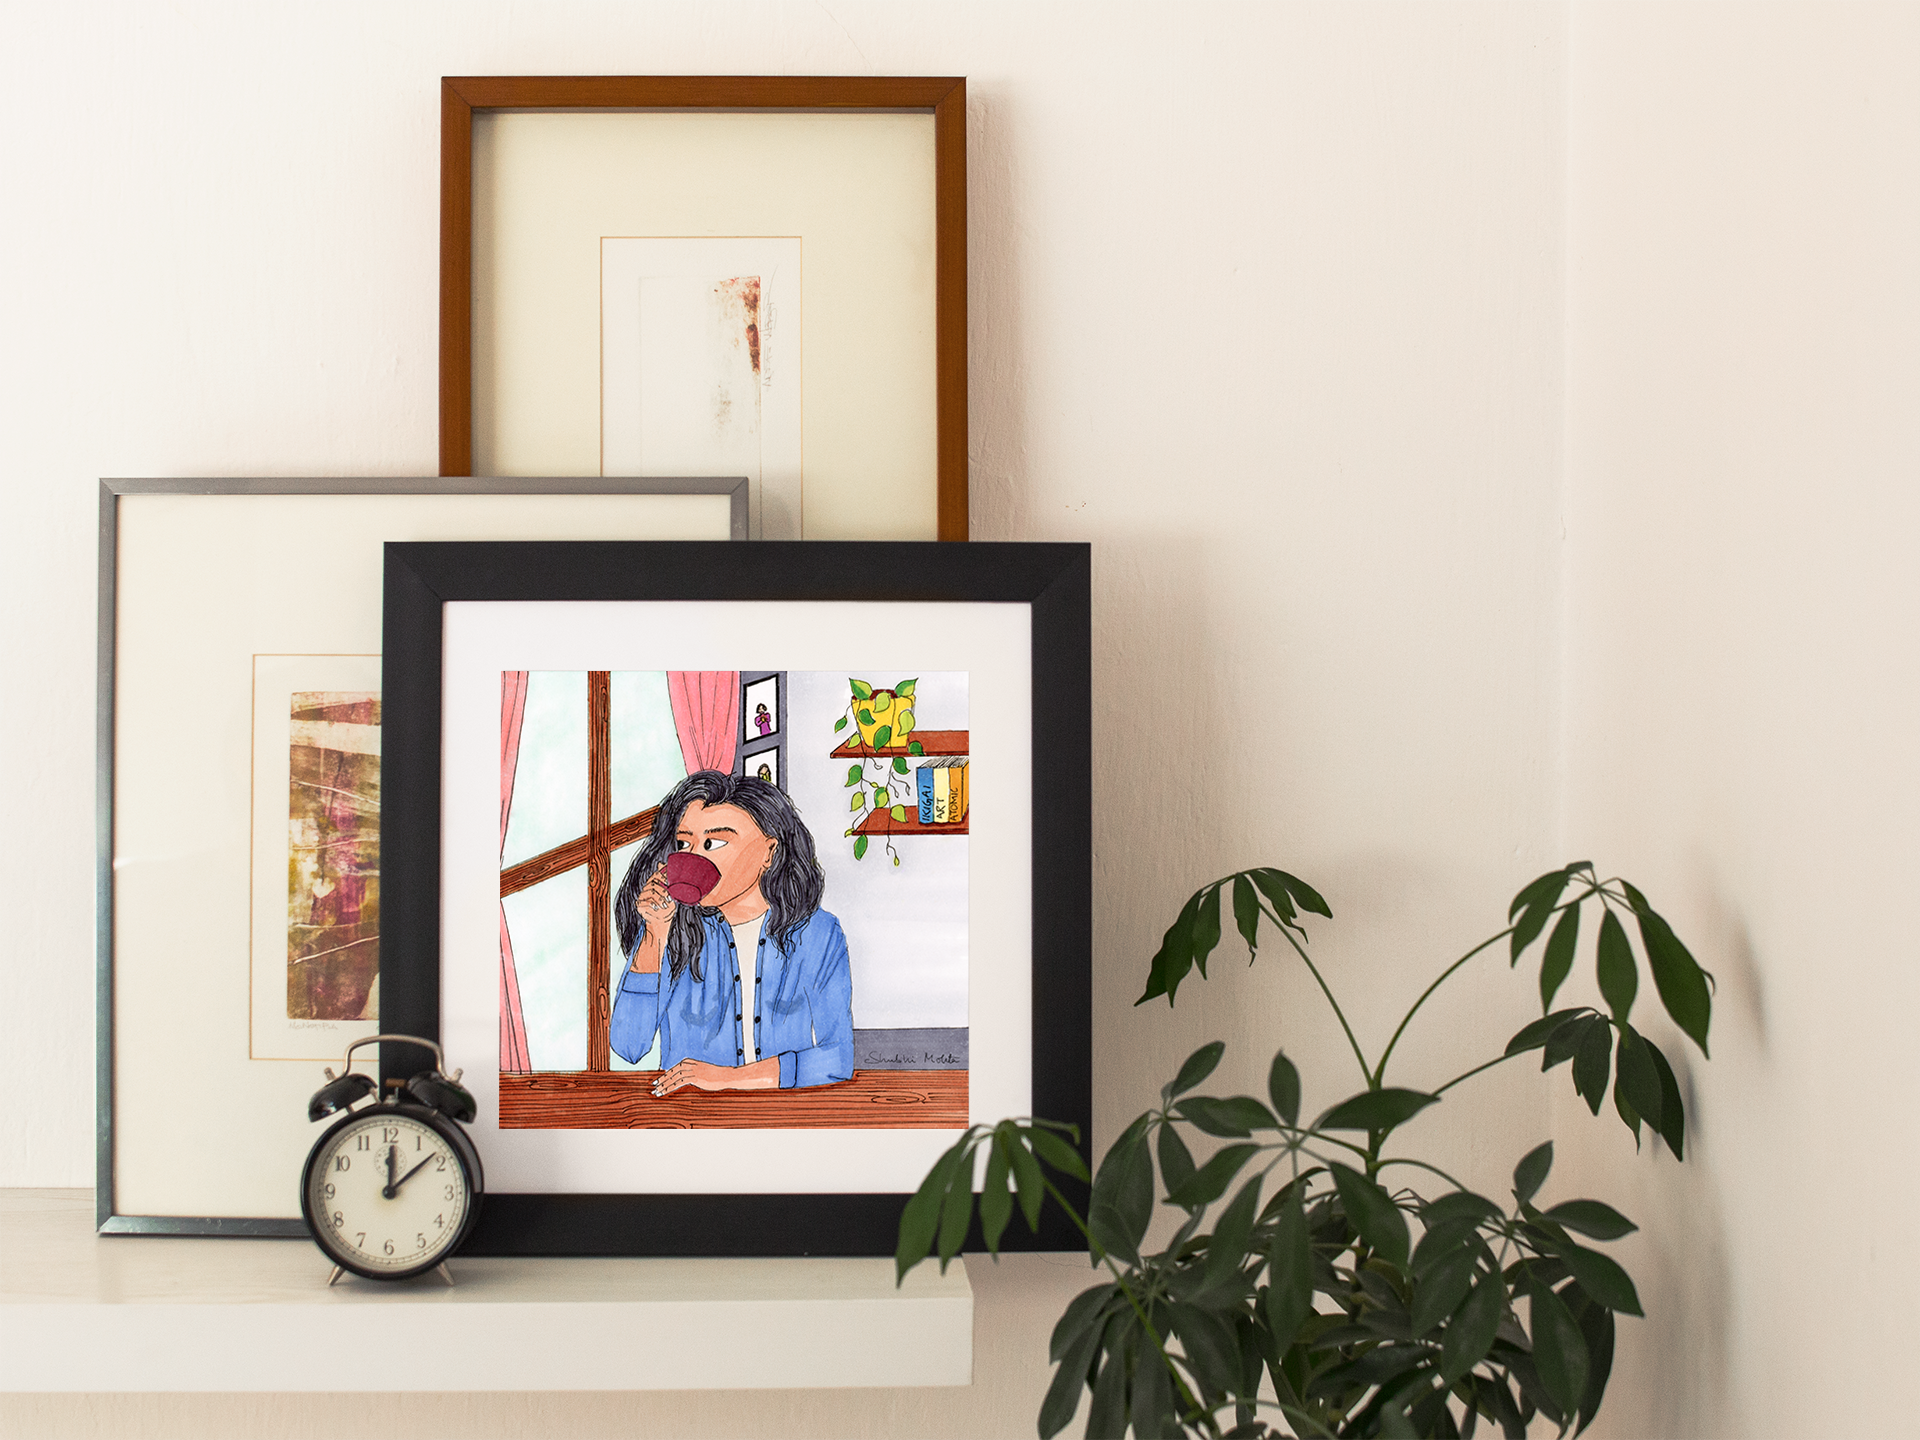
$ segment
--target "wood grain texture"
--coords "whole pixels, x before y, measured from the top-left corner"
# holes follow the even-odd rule
[[[590,836],[583,835],[501,871],[500,898],[505,898],[553,876],[588,863]],[[656,806],[616,822],[608,827],[609,853],[648,836],[658,813]]]
[[[472,189],[471,156],[472,107],[452,81],[443,80],[441,124],[441,239],[439,309],[440,340],[439,411],[439,474],[446,477],[471,475],[472,433]]]
[[[664,1098],[651,1094],[657,1071],[500,1074],[499,1119],[500,1128],[908,1128],[963,1129],[968,1123],[968,1071],[901,1071],[857,1071],[850,1080],[831,1085],[784,1090],[704,1092],[687,1088]]]
[[[964,80],[956,80],[935,106],[937,439],[937,538],[941,541],[965,541],[969,535],[968,456],[966,97]]]
[[[969,730],[915,730],[906,741],[883,747],[868,747],[850,739],[829,752],[832,759],[880,758],[897,756],[910,758],[908,744],[915,743],[922,745],[921,755],[928,757],[969,755]]]
[[[935,160],[936,536],[941,541],[965,541],[969,536],[968,439],[966,88],[960,77],[824,76],[499,76],[442,78],[440,342],[440,474],[469,475],[472,463],[472,119],[476,109],[591,109],[931,111],[934,118]]]
[[[603,1071],[610,1069],[610,922],[611,888],[610,873],[611,769],[610,672],[590,671],[587,678],[588,796],[588,838],[587,870],[589,917],[588,986],[588,1062],[590,1070]]]
[[[919,822],[916,809],[907,806],[907,819],[895,822],[887,811],[873,809],[854,829],[857,833],[871,836],[886,835],[897,837],[941,835],[967,835],[970,829],[965,819],[956,824],[924,824]]]

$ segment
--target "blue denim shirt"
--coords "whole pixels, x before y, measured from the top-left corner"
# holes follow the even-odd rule
[[[731,1067],[744,1064],[744,1026],[751,1023],[759,1058],[778,1057],[781,1088],[818,1085],[851,1078],[853,1067],[851,980],[846,939],[835,916],[818,909],[790,934],[784,953],[764,924],[756,958],[755,1015],[741,1014],[740,965],[730,925],[717,912],[704,917],[703,978],[696,982],[691,965],[676,979],[665,975],[623,971],[610,1022],[611,1049],[632,1064],[642,1059],[659,1033],[662,1070],[688,1058]]]

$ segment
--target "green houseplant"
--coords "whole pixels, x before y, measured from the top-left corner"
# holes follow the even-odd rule
[[[849,677],[850,699],[845,711],[833,724],[836,736],[852,725],[855,733],[845,742],[856,758],[847,771],[844,786],[852,791],[848,806],[857,818],[844,834],[853,840],[854,860],[863,860],[869,847],[869,836],[859,828],[869,815],[884,816],[880,831],[885,849],[895,867],[901,860],[892,842],[891,823],[905,823],[915,802],[911,775],[906,756],[882,754],[889,746],[905,745],[908,757],[924,754],[921,743],[907,739],[915,727],[913,706],[918,677],[899,682],[892,688],[876,687],[858,678]]]
[[[1050,1359],[1058,1366],[1037,1422],[1043,1440],[1064,1428],[1089,1389],[1088,1437],[1472,1436],[1480,1426],[1521,1437],[1536,1415],[1567,1432],[1586,1428],[1601,1404],[1611,1368],[1616,1315],[1642,1313],[1632,1279],[1597,1247],[1636,1228],[1601,1200],[1542,1200],[1552,1161],[1551,1141],[1529,1150],[1514,1169],[1510,1202],[1476,1194],[1427,1161],[1387,1150],[1396,1129],[1475,1074],[1539,1051],[1543,1071],[1569,1063],[1573,1085],[1596,1116],[1608,1095],[1638,1144],[1644,1128],[1680,1158],[1686,1129],[1682,1096],[1667,1056],[1630,1024],[1644,960],[1667,1015],[1706,1054],[1712,981],[1638,888],[1580,862],[1541,876],[1514,896],[1507,927],[1448,965],[1411,1006],[1376,1061],[1366,1056],[1325,976],[1308,954],[1302,915],[1332,916],[1314,888],[1274,868],[1238,872],[1195,891],[1165,935],[1139,1002],[1167,997],[1220,945],[1225,910],[1254,958],[1264,916],[1318,981],[1365,1080],[1363,1088],[1303,1121],[1301,1076],[1283,1051],[1272,1058],[1266,1097],[1198,1095],[1225,1050],[1218,1042],[1189,1056],[1154,1107],[1127,1125],[1090,1178],[1073,1127],[1035,1118],[975,1126],[938,1160],[902,1215],[897,1275],[937,1251],[943,1267],[965,1244],[974,1213],[974,1154],[987,1147],[978,1234],[995,1254],[1017,1204],[1032,1227],[1049,1201],[1066,1210],[1106,1278],[1070,1303],[1052,1334]],[[1464,965],[1507,939],[1511,965],[1539,941],[1542,1017],[1515,1033],[1501,1052],[1428,1092],[1386,1083],[1396,1044],[1427,1000]],[[1604,1010],[1551,1007],[1579,950],[1584,915],[1598,915],[1592,952]],[[1181,1219],[1164,1249],[1142,1248],[1154,1206],[1156,1159],[1163,1200]],[[1085,1215],[1069,1201],[1054,1175],[1092,1181]],[[1196,1134],[1224,1142],[1197,1162],[1186,1138]]]

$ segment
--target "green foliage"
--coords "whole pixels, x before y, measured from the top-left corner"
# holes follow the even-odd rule
[[[1274,868],[1244,871],[1202,887],[1183,906],[1152,959],[1142,1001],[1174,992],[1220,945],[1226,913],[1253,960],[1263,915],[1314,974],[1359,1064],[1366,1086],[1302,1125],[1302,1077],[1283,1051],[1270,1061],[1266,1098],[1196,1094],[1222,1062],[1224,1043],[1197,1049],[1099,1162],[1083,1217],[1047,1173],[1090,1178],[1074,1127],[1032,1118],[972,1127],[935,1165],[902,1216],[897,1274],[937,1252],[943,1268],[965,1242],[977,1202],[980,1237],[996,1255],[1017,1207],[1033,1230],[1048,1196],[1072,1220],[1107,1277],[1069,1304],[1052,1333],[1048,1357],[1057,1367],[1037,1420],[1042,1440],[1067,1427],[1087,1391],[1088,1437],[1471,1436],[1482,1422],[1517,1437],[1538,1417],[1564,1435],[1586,1429],[1601,1405],[1612,1366],[1616,1316],[1642,1314],[1634,1282],[1614,1259],[1592,1246],[1632,1234],[1633,1222],[1596,1198],[1536,1203],[1551,1181],[1553,1144],[1539,1144],[1515,1164],[1511,1206],[1469,1191],[1421,1159],[1386,1152],[1388,1139],[1473,1074],[1539,1050],[1543,1073],[1567,1064],[1575,1088],[1596,1116],[1608,1094],[1638,1145],[1643,1125],[1679,1159],[1686,1129],[1682,1096],[1667,1056],[1630,1023],[1643,958],[1668,1018],[1705,1053],[1712,981],[1639,890],[1582,862],[1537,878],[1514,897],[1508,927],[1450,965],[1407,1012],[1377,1062],[1369,1062],[1307,946],[1302,915],[1331,915],[1312,887]],[[1544,1015],[1515,1033],[1500,1055],[1429,1091],[1387,1085],[1386,1068],[1399,1039],[1431,993],[1468,961],[1505,939],[1512,964],[1542,940],[1539,988]],[[1601,909],[1590,949],[1605,1010],[1550,1007],[1577,964],[1584,907]],[[1148,1250],[1158,1167],[1158,1192],[1181,1220],[1163,1249]],[[987,1147],[981,1193],[971,1189],[981,1147]],[[1630,915],[1641,942],[1638,957],[1622,918]]]

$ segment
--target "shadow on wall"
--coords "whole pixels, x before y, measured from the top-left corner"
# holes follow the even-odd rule
[[[1647,1143],[1631,1169],[1619,1163],[1617,1147],[1626,1139],[1615,1124],[1596,1132],[1594,1118],[1568,1110],[1560,1135],[1585,1131],[1582,1193],[1605,1195],[1628,1172],[1638,1177],[1634,1195],[1620,1197],[1620,1207],[1645,1226],[1622,1259],[1636,1280],[1647,1318],[1622,1327],[1614,1375],[1667,1376],[1664,1386],[1613,1386],[1591,1433],[1599,1440],[1659,1435],[1740,1436],[1758,1420],[1753,1404],[1734,1394],[1730,1365],[1740,1321],[1732,1286],[1720,1161],[1742,1143],[1736,1135],[1716,1134],[1714,1093],[1764,1085],[1769,1042],[1764,984],[1747,923],[1710,876],[1695,867],[1687,935],[1698,938],[1698,955],[1716,978],[1712,1070],[1702,1069],[1699,1052],[1665,1024],[1654,1035],[1674,1065],[1688,1113],[1687,1158],[1678,1164],[1662,1149]],[[1579,1103],[1562,1094],[1557,1103]]]

